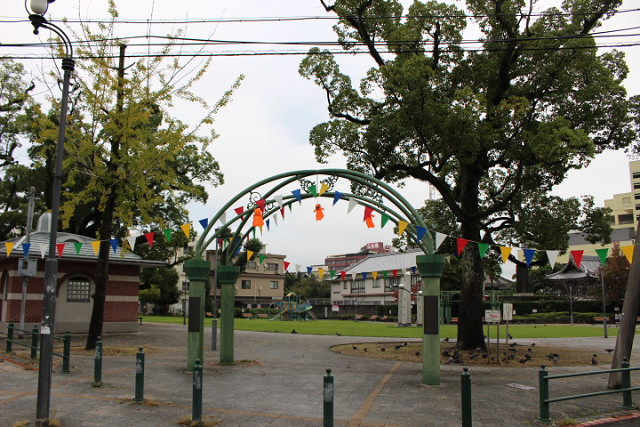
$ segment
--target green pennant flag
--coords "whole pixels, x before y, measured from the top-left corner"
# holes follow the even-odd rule
[[[333,279],[335,275],[336,271],[334,270],[330,270],[330,277]]]
[[[256,236],[256,230],[255,226],[252,230],[253,237],[255,240]]]
[[[595,250],[597,254],[602,265],[604,266],[606,263],[609,249],[607,248],[600,248],[602,249],[597,249]]]
[[[385,280],[387,279],[387,275],[388,273],[387,271],[383,271],[382,273]]]
[[[478,247],[481,259],[482,258],[483,258],[491,245],[484,243],[478,243]]]
[[[164,228],[163,233],[169,243],[171,242],[172,234],[173,230],[171,229],[165,229]]]
[[[385,228],[384,227],[389,220],[390,220],[390,216],[388,214],[384,213],[382,213],[381,218],[381,228]]]
[[[83,245],[83,243],[78,242],[74,242],[74,245],[75,251],[77,255],[80,255],[80,252]]]
[[[309,187],[308,190],[314,197],[317,197],[317,190],[315,184]]]
[[[259,261],[260,265],[263,263],[266,257],[264,254],[260,254],[259,257]]]

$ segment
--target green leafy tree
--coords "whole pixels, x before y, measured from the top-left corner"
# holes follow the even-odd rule
[[[340,17],[334,28],[340,44],[348,52],[366,51],[373,64],[356,88],[331,54],[314,48],[300,65],[300,73],[325,90],[331,119],[314,127],[309,136],[319,162],[338,152],[344,154],[350,169],[364,171],[392,183],[412,178],[434,186],[460,226],[460,237],[489,244],[527,218],[521,214],[550,199],[546,194],[566,177],[567,171],[585,166],[594,155],[605,149],[628,147],[637,136],[631,111],[639,99],[629,99],[621,83],[628,72],[622,53],[615,51],[599,54],[592,34],[603,20],[615,13],[622,0],[568,0],[539,14],[523,0],[466,0],[467,12],[447,3],[413,1],[405,13],[401,2],[390,0],[319,0],[326,10]],[[468,350],[484,346],[482,323],[482,296],[483,268],[477,249],[469,245],[462,255],[462,285],[457,347]],[[464,48],[463,33],[470,21],[481,34],[481,49]]]
[[[95,33],[89,25],[82,25],[82,34],[74,34],[75,40],[85,40],[76,46],[77,58],[87,58],[77,64],[80,99],[69,118],[64,169],[67,173],[61,213],[63,228],[94,235],[101,241],[98,258],[93,309],[86,346],[91,350],[102,331],[109,260],[109,238],[125,236],[126,229],[148,225],[153,229],[172,227],[187,222],[186,203],[195,201],[204,202],[208,198],[204,183],[217,185],[223,182],[222,174],[208,147],[217,136],[213,130],[207,135],[203,133],[212,123],[217,111],[230,101],[233,90],[239,85],[241,78],[212,106],[191,91],[193,84],[205,75],[210,62],[188,65],[177,60],[165,61],[161,55],[128,63],[125,46],[111,33],[113,26],[101,23]],[[179,100],[201,110],[201,118],[191,126],[171,116],[168,110]],[[39,139],[42,149],[57,131],[55,123],[42,116]],[[109,1],[109,12],[113,20],[118,16],[113,1]],[[169,41],[163,53],[169,55],[175,46]],[[46,159],[46,149],[39,153]]]
[[[621,251],[619,242],[614,242],[612,248],[609,252],[606,264],[602,267],[602,271],[604,278],[605,298],[606,304],[621,307],[624,300],[629,275],[630,265],[624,253]],[[598,301],[602,302],[602,289],[600,285],[592,289],[592,295]]]
[[[233,261],[233,265],[240,267],[240,271],[245,271],[247,262],[251,260],[255,260],[259,252],[263,249],[264,245],[260,240],[256,238],[252,238],[244,244],[244,250],[239,253]],[[247,251],[253,252],[252,256],[249,259]]]
[[[292,274],[287,273],[287,276],[291,276],[293,277],[298,276],[299,279],[293,283],[285,284],[285,294],[292,292],[301,298],[301,300],[306,300],[312,298],[330,298],[331,289],[331,285],[328,281],[320,280],[315,276],[313,275],[305,277],[302,273]]]
[[[162,266],[164,267],[146,268],[142,271],[140,288],[141,292],[140,299],[142,302],[153,303],[157,313],[163,315],[167,313],[170,305],[177,303],[180,299],[181,292],[177,285],[180,277],[174,268]]]

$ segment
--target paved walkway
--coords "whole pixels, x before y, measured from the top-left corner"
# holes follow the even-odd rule
[[[335,384],[335,425],[358,426],[461,426],[460,391],[461,366],[442,365],[440,387],[421,385],[421,364],[348,356],[330,351],[330,346],[343,343],[390,340],[357,337],[262,333],[235,331],[235,366],[217,366],[218,351],[206,350],[203,389],[203,415],[205,420],[218,420],[224,426],[323,426],[322,386],[326,368],[331,368]],[[92,388],[94,360],[92,356],[72,356],[71,375],[54,372],[51,399],[51,418],[59,420],[64,427],[87,426],[172,426],[191,417],[192,375],[185,371],[187,333],[185,325],[142,324],[138,333],[103,337],[105,346],[125,345],[145,348],[144,405],[132,403],[135,392],[135,356],[104,357],[102,379],[105,387]],[[474,367],[470,369],[472,381],[473,426],[535,426],[538,413],[538,367],[506,368]],[[35,421],[37,373],[0,358],[0,426],[11,426],[20,421]],[[571,419],[584,422],[622,413],[622,395],[613,395],[573,400],[551,404],[551,417],[555,420]],[[574,378],[552,388],[552,396],[606,390],[607,374]],[[615,346],[615,338],[578,338],[567,340],[535,340],[538,345],[554,345],[585,348],[597,352]],[[590,367],[552,368],[551,373],[590,371],[606,367]],[[210,329],[206,330],[205,348],[210,349]],[[640,365],[640,357],[635,353],[631,364]],[[74,346],[84,344],[83,338],[75,338]],[[634,386],[640,385],[640,377],[635,375]],[[640,395],[634,393],[634,400],[639,401]],[[5,346],[4,339],[0,339],[1,349]]]

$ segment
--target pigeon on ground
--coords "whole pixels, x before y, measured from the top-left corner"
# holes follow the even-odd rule
[[[449,342],[449,338],[447,337],[446,336],[443,340],[443,342]]]
[[[353,345],[355,346],[352,346],[353,350],[357,350],[357,346]]]
[[[337,336],[341,336],[341,334],[337,332],[336,333]]]
[[[294,329],[290,332],[293,334],[297,334],[298,332]]]
[[[591,360],[591,362],[593,365],[597,365],[598,364],[597,355],[598,354],[593,354],[593,356]]]

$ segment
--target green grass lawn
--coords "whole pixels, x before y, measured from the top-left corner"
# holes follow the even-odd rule
[[[285,333],[290,333],[294,330],[302,334],[358,336],[379,337],[422,338],[422,328],[412,327],[397,327],[395,323],[377,322],[358,322],[350,320],[285,321],[277,320],[236,318],[234,324],[236,330]],[[531,338],[603,337],[603,325],[566,325],[550,324],[548,325],[509,325],[509,333],[514,339]],[[143,316],[143,322],[182,324],[184,318],[169,316]],[[448,337],[455,338],[457,334],[457,325],[441,325],[440,330],[441,337]],[[611,338],[617,336],[618,327],[608,327],[608,334]],[[500,336],[506,337],[506,330],[505,325],[500,325]],[[495,337],[497,328],[493,325],[490,330],[490,336]],[[207,318],[204,325],[210,327],[212,320]],[[486,325],[482,328],[486,331]]]

